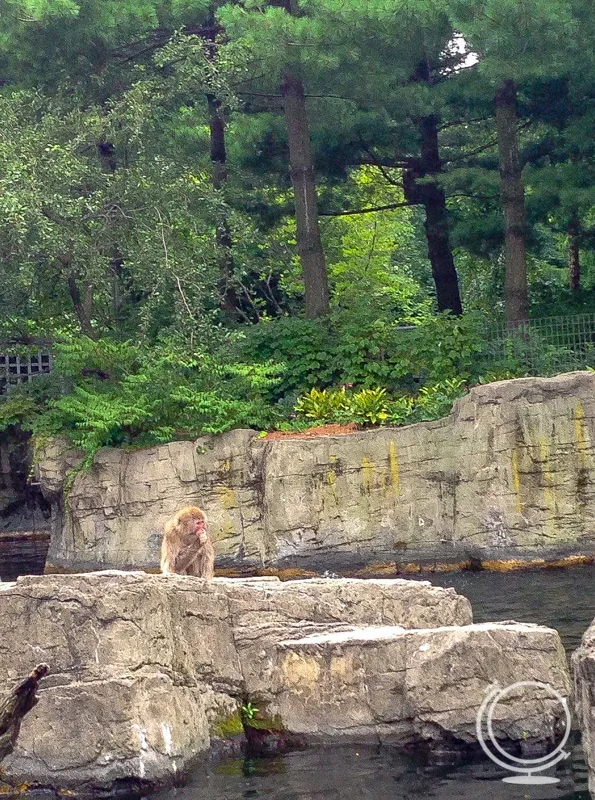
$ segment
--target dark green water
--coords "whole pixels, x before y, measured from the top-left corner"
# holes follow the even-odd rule
[[[488,760],[458,766],[424,762],[387,748],[363,747],[320,748],[272,759],[227,761],[196,770],[187,786],[162,793],[160,800],[307,800],[417,800],[421,798],[444,800],[585,800],[589,797],[586,770],[579,743],[574,745],[571,756],[555,773],[561,782],[553,786],[517,786],[501,782],[504,773]],[[486,573],[466,573],[432,576],[431,582],[445,586],[452,586],[471,600],[476,621],[516,620],[544,624],[558,629],[569,654],[579,645],[581,636],[595,616],[595,567],[581,567],[573,569],[504,574]]]

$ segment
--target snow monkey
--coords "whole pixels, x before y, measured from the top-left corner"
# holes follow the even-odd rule
[[[200,508],[195,506],[190,506],[183,508],[167,521],[164,528],[164,535],[162,544],[160,568],[163,574],[170,574],[174,573],[197,576],[209,580],[213,578],[215,553],[206,528],[206,516]]]

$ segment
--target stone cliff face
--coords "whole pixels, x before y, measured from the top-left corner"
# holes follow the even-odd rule
[[[396,564],[546,557],[595,552],[595,476],[592,444],[595,439],[595,374],[578,372],[547,379],[528,378],[477,387],[456,403],[451,415],[439,421],[332,437],[268,440],[247,429],[136,452],[106,449],[98,452],[91,472],[78,474],[69,490],[64,494],[65,474],[78,457],[57,442],[48,447],[38,471],[47,498],[60,499],[65,512],[55,514],[49,561],[56,566],[85,568],[157,565],[163,523],[177,508],[190,503],[206,508],[220,566],[281,566],[336,570],[380,562]]]

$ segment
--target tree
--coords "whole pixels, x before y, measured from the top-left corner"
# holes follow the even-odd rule
[[[469,0],[445,0],[454,25],[464,37],[468,46],[478,57],[478,69],[497,85],[494,97],[501,180],[501,190],[505,244],[505,303],[507,324],[513,328],[528,322],[529,290],[527,276],[527,237],[525,199],[519,156],[517,98],[519,84],[547,73],[552,76],[562,73],[568,68],[565,40],[573,34],[575,27],[569,4],[563,0],[530,0],[520,3],[509,0],[489,0],[481,5]]]
[[[151,110],[139,86],[108,114],[96,108],[62,114],[47,111],[45,98],[23,91],[0,99],[3,133],[0,149],[0,267],[2,299],[13,329],[45,335],[76,328],[93,339],[111,330],[146,332],[176,324],[190,331],[199,328],[212,302],[213,271],[216,267],[208,237],[218,205],[208,181],[193,174],[189,164],[176,163],[160,155],[155,157],[150,148]],[[107,131],[115,152],[127,152],[128,164],[108,170],[98,157],[96,144]],[[114,272],[114,252],[117,247],[120,269]],[[145,115],[146,130],[138,129],[139,117]]]
[[[293,46],[300,40],[303,31],[302,12],[297,0],[274,0],[265,10],[255,7],[252,13],[240,13],[231,4],[220,13],[220,20],[232,38],[248,40],[255,53],[263,58],[271,74],[265,74],[263,94],[279,91],[285,121],[289,156],[289,170],[293,187],[298,249],[302,266],[305,296],[305,318],[313,319],[328,315],[330,308],[327,270],[320,232],[316,179],[304,85],[304,76],[298,48]]]
[[[496,121],[500,167],[502,208],[504,221],[505,259],[505,304],[507,325],[512,328],[524,324],[528,321],[529,307],[529,299],[527,275],[525,194],[521,173],[517,127],[516,98],[516,86],[513,80],[505,80],[495,94]]]

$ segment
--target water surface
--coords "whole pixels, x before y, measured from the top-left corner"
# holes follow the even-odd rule
[[[159,800],[421,800],[426,797],[436,800],[584,800],[588,798],[586,770],[579,743],[574,744],[571,757],[555,772],[561,783],[545,787],[516,786],[500,781],[505,773],[487,760],[460,765],[429,763],[420,756],[409,756],[387,747],[346,747],[320,748],[269,759],[243,759],[212,764],[196,770],[187,786],[162,793]],[[444,586],[452,586],[472,601],[475,622],[509,620],[544,624],[557,629],[569,654],[579,645],[581,636],[595,616],[595,566],[578,568],[507,573],[470,572],[430,576],[431,582]]]

